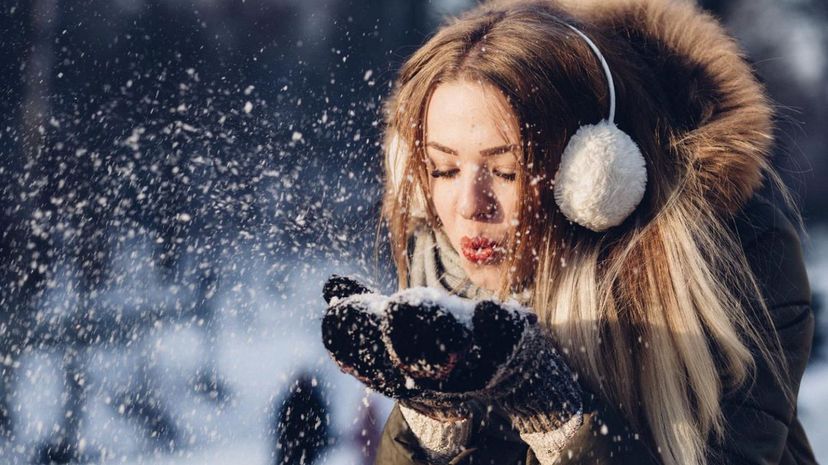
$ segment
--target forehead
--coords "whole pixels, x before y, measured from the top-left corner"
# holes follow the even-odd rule
[[[467,148],[472,149],[479,145],[481,149],[504,143],[518,143],[517,120],[505,97],[499,89],[485,82],[468,80],[457,80],[438,84],[428,102],[425,126],[426,142],[438,142],[444,145],[460,149]]]

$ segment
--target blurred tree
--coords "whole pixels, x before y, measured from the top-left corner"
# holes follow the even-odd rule
[[[52,41],[56,18],[56,0],[38,0],[30,2],[6,2],[0,20],[0,28],[3,32],[4,47],[0,47],[0,75],[3,85],[0,89],[0,190],[0,356],[4,362],[0,370],[0,435],[8,437],[13,435],[13,408],[9,405],[10,387],[13,383],[19,356],[28,343],[29,332],[34,321],[32,302],[43,289],[50,273],[51,242],[47,232],[42,229],[36,199],[38,190],[42,185],[42,175],[37,168],[45,144],[43,134],[49,116],[48,93],[52,75],[53,50]]]

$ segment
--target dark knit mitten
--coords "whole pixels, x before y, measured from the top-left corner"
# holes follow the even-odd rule
[[[386,298],[353,279],[334,275],[325,283],[323,294],[328,306],[322,321],[322,332],[324,345],[341,370],[353,376],[374,390],[386,396],[396,398],[411,395],[406,388],[403,375],[392,367],[380,339],[380,315]]]
[[[536,315],[517,305],[487,300],[478,302],[471,307],[442,296],[429,297],[434,292],[418,288],[405,290],[391,296],[381,328],[391,361],[415,381],[413,385],[474,398],[484,403],[496,402],[506,411],[521,434],[555,431],[566,425],[568,431],[573,431],[581,424],[582,406],[580,390],[573,374],[547,334],[538,323]]]
[[[483,301],[477,304],[474,317],[475,341],[488,351],[501,350],[502,342],[498,342],[504,333],[519,335],[510,356],[487,385],[487,389],[509,415],[516,428],[522,433],[534,433],[556,430],[567,424],[576,423],[579,427],[582,414],[581,391],[575,376],[549,336],[537,322],[536,316],[517,306],[511,306],[492,301]]]
[[[333,275],[325,285],[323,291],[328,307],[322,321],[323,344],[342,371],[355,377],[372,390],[389,397],[400,401],[402,405],[439,420],[453,420],[467,417],[470,413],[466,404],[467,396],[435,390],[436,383],[416,383],[389,354],[383,339],[383,328],[387,328],[385,314],[389,299],[352,278]],[[415,338],[418,342],[433,347],[428,353],[433,361],[429,369],[441,370],[453,358],[452,351],[466,346],[468,337],[461,325],[455,324],[441,334],[429,334],[428,342]],[[435,346],[445,348],[445,352],[434,350]],[[433,313],[435,318],[439,320],[444,317]],[[455,320],[449,319],[449,326]],[[424,374],[412,367],[413,371]]]

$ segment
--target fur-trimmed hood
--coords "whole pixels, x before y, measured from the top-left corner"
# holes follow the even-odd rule
[[[684,155],[693,171],[692,182],[687,188],[698,189],[717,211],[733,213],[739,210],[762,184],[773,140],[773,112],[762,85],[758,82],[735,40],[726,32],[717,20],[690,1],[678,0],[553,0],[580,22],[596,26],[630,42],[645,60],[652,71],[651,79],[669,96],[674,114],[682,115],[682,122],[674,131],[670,143],[675,151]]]
[[[668,135],[657,136],[665,157],[670,157],[686,176],[681,185],[682,192],[693,198],[703,198],[714,212],[731,215],[737,213],[761,186],[770,170],[770,156],[773,143],[773,110],[763,86],[758,81],[735,39],[727,33],[718,20],[690,0],[489,0],[483,4],[493,7],[524,4],[544,4],[553,6],[589,28],[592,33],[606,34],[605,41],[624,40],[638,57],[616,56],[616,60],[635,61],[636,71],[641,71],[647,84],[656,87],[653,91],[665,105],[664,112],[670,115],[669,121],[655,123],[669,127]],[[389,176],[388,192],[396,192],[400,186],[409,149],[392,130],[386,138],[386,160]],[[411,218],[424,218],[426,202],[421,193],[414,192],[410,212]],[[626,95],[633,102],[635,95]]]

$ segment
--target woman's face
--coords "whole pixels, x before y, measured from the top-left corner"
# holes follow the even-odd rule
[[[440,83],[429,101],[425,130],[427,162],[433,204],[447,236],[460,255],[463,267],[472,282],[479,287],[496,291],[505,267],[505,247],[517,220],[518,189],[516,185],[519,139],[516,135],[516,121],[503,94],[490,84],[465,80]]]

